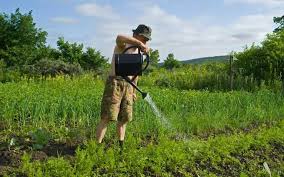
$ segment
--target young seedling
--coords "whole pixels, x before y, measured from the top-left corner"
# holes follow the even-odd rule
[[[40,128],[39,127],[36,131],[32,132],[29,133],[30,137],[31,136],[33,143],[33,149],[39,150],[43,148],[49,141],[51,139],[51,135],[50,134],[47,130]]]

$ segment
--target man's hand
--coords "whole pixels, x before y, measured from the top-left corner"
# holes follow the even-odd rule
[[[141,44],[139,45],[141,48],[142,52],[147,53],[149,53],[150,49],[148,46],[141,42]]]
[[[139,40],[133,37],[122,35],[118,35],[116,39],[116,43],[118,48],[122,51],[124,50],[126,45],[125,45],[126,43],[134,45],[137,45],[141,47],[142,52],[147,53],[150,51],[150,48],[142,42]]]

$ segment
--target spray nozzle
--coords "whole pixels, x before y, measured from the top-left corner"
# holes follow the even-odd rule
[[[146,96],[147,98],[148,93],[144,92],[140,93],[142,94],[142,98],[145,99]]]

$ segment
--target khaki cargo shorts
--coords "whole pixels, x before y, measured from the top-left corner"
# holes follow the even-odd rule
[[[117,121],[127,122],[132,120],[133,100],[133,87],[126,81],[121,77],[119,76],[109,76],[106,82],[101,104],[101,118],[103,119],[107,119],[111,121]]]

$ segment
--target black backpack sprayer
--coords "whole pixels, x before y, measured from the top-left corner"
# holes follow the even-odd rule
[[[144,99],[148,94],[149,93],[144,92],[136,86],[133,82],[136,78],[138,76],[142,76],[142,72],[144,72],[147,68],[149,66],[150,58],[148,54],[147,53],[143,53],[141,52],[141,48],[138,46],[132,46],[127,48],[121,53],[123,54],[115,54],[115,72],[117,76],[121,76],[122,77],[129,83],[139,92],[142,94],[142,98]],[[136,54],[126,54],[127,51],[132,48],[138,48],[138,53]],[[145,58],[146,64],[144,68],[143,67],[144,59],[144,55],[147,57]],[[131,79],[127,76],[133,76],[133,78]]]

